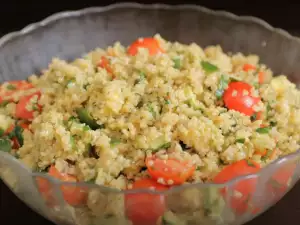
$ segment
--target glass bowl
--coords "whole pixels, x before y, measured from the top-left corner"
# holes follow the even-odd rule
[[[189,5],[170,6],[158,4],[150,5],[144,5],[133,3],[123,3],[100,8],[90,8],[78,11],[58,13],[38,23],[30,25],[22,30],[7,35],[0,39],[0,82],[8,80],[26,79],[31,73],[37,73],[48,66],[53,56],[71,60],[97,47],[105,47],[119,41],[127,45],[138,37],[152,36],[157,33],[161,34],[167,40],[188,43],[195,42],[203,47],[209,45],[221,45],[226,52],[242,52],[246,54],[251,53],[259,55],[262,62],[268,66],[277,74],[286,74],[290,80],[298,84],[300,80],[298,73],[300,69],[300,39],[293,37],[283,30],[273,28],[263,21],[252,17],[239,17],[227,12],[213,11],[199,6]],[[300,151],[276,160],[256,174],[239,177],[224,184],[197,184],[180,186],[163,192],[157,192],[148,190],[130,191],[120,191],[105,187],[87,183],[63,183],[45,174],[32,172],[10,155],[0,151],[0,176],[9,188],[23,201],[34,210],[55,223],[73,225],[132,224],[127,215],[124,198],[133,195],[147,195],[149,200],[147,209],[157,214],[163,201],[166,212],[156,221],[143,221],[139,224],[184,225],[197,224],[214,225],[219,224],[240,225],[256,217],[278,201],[289,191],[298,180],[300,175],[299,163]],[[63,194],[64,187],[74,189],[80,187],[86,197],[86,203],[82,205],[74,205],[64,199]],[[37,184],[37,180],[41,180],[51,186],[51,190],[46,197],[40,193]],[[250,197],[242,200],[237,189],[242,185],[250,187],[252,191]],[[277,180],[286,180],[285,186]]]

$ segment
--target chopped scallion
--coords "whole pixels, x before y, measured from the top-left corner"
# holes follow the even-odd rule
[[[262,128],[258,128],[257,127],[256,132],[261,134],[265,134],[269,133],[269,132],[271,128],[269,127],[260,127]]]
[[[201,65],[205,72],[208,73],[212,73],[218,71],[219,69],[218,67],[206,61],[201,61]]]
[[[217,98],[220,99],[222,98],[224,91],[228,86],[228,83],[229,81],[225,75],[221,75],[220,82],[217,90],[216,93],[215,92]]]
[[[181,61],[179,57],[173,59],[174,64],[174,68],[176,69],[180,69],[181,67]]]
[[[245,139],[244,138],[239,138],[241,139],[236,139],[236,143],[241,143],[242,145],[245,141]]]

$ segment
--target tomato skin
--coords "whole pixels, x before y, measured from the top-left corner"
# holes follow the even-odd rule
[[[156,180],[163,179],[166,185],[176,185],[183,184],[186,180],[192,176],[196,168],[195,165],[192,165],[188,162],[181,162],[177,160],[173,159],[169,159],[165,160],[154,157],[150,157],[146,159],[146,164],[148,171],[148,172],[152,178]]]
[[[239,82],[231,82],[228,86],[224,93],[223,98],[225,105],[228,109],[234,110],[244,114],[248,116],[250,116],[256,113],[253,108],[261,99],[258,97],[254,97],[250,95],[252,88],[252,86],[244,82],[237,81]],[[249,93],[248,95],[244,95],[244,91]]]
[[[234,193],[231,197],[230,202],[231,206],[238,214],[242,214],[246,212],[248,208],[248,201],[251,197],[255,190],[257,181],[254,177],[249,179],[243,180],[237,183],[232,187],[234,192],[241,193],[237,197]],[[260,169],[260,165],[250,160],[241,160],[234,163],[223,168],[223,170],[219,172],[213,181],[216,183],[224,183],[235,178],[239,176],[252,174],[257,173]],[[222,190],[222,194],[226,196],[226,190]]]
[[[146,37],[148,38],[145,38],[139,39],[134,42],[129,46],[128,50],[128,54],[133,56],[137,54],[139,48],[144,48],[148,49],[150,55],[155,55],[161,52],[162,54],[164,51],[160,46],[159,42],[154,38]]]
[[[292,164],[284,165],[277,169],[270,179],[267,183],[267,191],[268,193],[272,193],[272,198],[274,201],[278,201],[287,191],[289,187],[289,182],[293,175],[296,169],[296,164],[294,163]]]
[[[100,61],[98,65],[100,67],[105,69],[108,73],[112,74],[113,72],[110,66],[109,61],[105,56],[102,56]]]
[[[37,92],[33,94],[21,97],[19,101],[16,106],[16,117],[21,119],[32,120],[34,116],[34,111],[29,111],[27,108],[27,104],[29,104],[31,99],[32,98],[37,95],[39,100],[41,93],[41,92],[37,91],[39,92]],[[38,110],[39,111],[41,111],[41,106],[37,104]]]
[[[85,202],[87,197],[87,193],[84,189],[80,187],[76,187],[75,185],[70,186],[66,186],[62,185],[61,190],[63,194],[64,200],[69,204],[73,206],[77,206]],[[49,180],[43,179],[45,178],[41,178],[37,180],[39,189],[42,195],[46,200],[50,202],[50,204],[53,203],[53,197],[51,187],[48,181]],[[64,182],[77,182],[77,181],[76,177],[68,174],[61,173],[52,165],[49,170],[48,174],[51,176]]]
[[[128,218],[132,221],[133,225],[155,225],[159,217],[163,215],[166,209],[165,199],[163,195],[142,193],[140,194],[125,194],[125,212]],[[146,178],[139,180],[134,183],[132,189],[150,189],[159,191],[163,191],[168,189],[168,187],[163,185],[159,184],[152,179]]]
[[[4,87],[3,83],[0,87],[0,103],[4,101],[3,100],[11,102],[13,101],[13,95],[19,91],[26,90],[33,88],[34,86],[30,83],[24,80],[20,80],[16,81],[12,81],[4,82],[8,85],[10,85],[14,87],[15,88],[11,90]]]

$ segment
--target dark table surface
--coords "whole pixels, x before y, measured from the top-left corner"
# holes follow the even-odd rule
[[[277,3],[274,1],[259,1],[253,0],[249,1],[241,0],[233,0],[221,1],[217,0],[191,1],[173,1],[156,1],[154,2],[175,3],[197,3],[215,9],[227,10],[240,15],[251,15],[259,17],[270,23],[274,26],[283,28],[296,35],[300,33],[300,21],[299,16],[300,3],[294,3],[291,1],[286,1]],[[108,4],[118,1],[107,1],[103,0],[99,1],[62,1],[58,2],[52,1],[20,1],[10,0],[8,1],[1,1],[0,14],[0,37],[4,34],[21,28],[28,24],[42,19],[58,11],[78,9],[91,6],[100,5]],[[9,191],[7,187],[0,180],[0,224],[7,225],[54,225],[36,214],[23,203],[15,197],[13,193]],[[300,225],[300,183],[298,183],[281,201],[262,215],[247,224],[248,225]],[[139,2],[151,3],[151,1],[144,0]]]

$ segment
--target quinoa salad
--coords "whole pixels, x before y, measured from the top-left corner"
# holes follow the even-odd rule
[[[13,155],[32,171],[46,173],[62,181],[93,183],[120,190],[147,188],[166,190],[175,186],[190,183],[224,183],[238,176],[257,172],[279,157],[292,153],[299,149],[300,133],[300,91],[284,75],[274,74],[266,65],[260,63],[257,55],[244,55],[240,53],[223,53],[221,46],[210,46],[203,48],[194,43],[188,45],[165,40],[158,35],[151,37],[140,38],[127,47],[118,42],[105,49],[97,49],[71,62],[54,58],[48,68],[39,75],[31,75],[27,81],[5,81],[0,88],[0,149]],[[88,197],[82,192],[73,190],[73,195],[68,194],[68,189],[63,189],[64,199],[72,206],[82,204]],[[40,192],[47,192],[47,183],[40,181]]]

